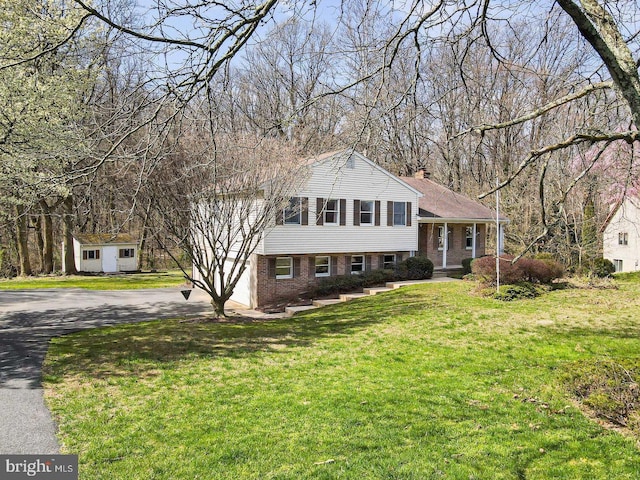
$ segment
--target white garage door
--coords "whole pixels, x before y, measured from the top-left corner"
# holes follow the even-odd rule
[[[243,305],[250,306],[250,269],[248,264],[247,267],[242,274],[234,290],[235,291],[230,299]],[[230,265],[226,268],[231,268],[231,262],[226,262]]]

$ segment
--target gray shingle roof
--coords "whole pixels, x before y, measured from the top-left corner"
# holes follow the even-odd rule
[[[466,220],[495,221],[495,211],[474,200],[453,191],[428,179],[415,178],[411,177],[401,177],[402,180],[423,194],[419,201],[419,216],[429,218],[440,218],[444,220]],[[500,220],[505,222],[509,219],[501,214]]]
[[[138,239],[130,234],[122,234],[77,234],[73,236],[82,244],[89,245],[118,244],[138,244]]]

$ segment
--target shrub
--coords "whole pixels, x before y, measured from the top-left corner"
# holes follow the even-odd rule
[[[608,277],[615,272],[615,267],[611,261],[607,259],[603,258],[595,258],[592,263],[590,269],[591,274],[597,277],[602,278]]]
[[[499,292],[496,293],[492,296],[496,299],[504,301],[511,301],[521,299],[528,299],[537,297],[542,293],[541,289],[542,287],[526,282],[522,282],[514,285],[507,285],[501,288]]]
[[[517,284],[521,282],[525,282],[547,284],[553,280],[562,276],[563,272],[562,266],[558,263],[552,260],[539,260],[532,258],[522,258],[513,264],[513,256],[507,255],[500,256],[500,282],[504,284]],[[472,262],[472,271],[480,281],[486,284],[496,284],[496,261],[495,257],[482,257]]]
[[[432,261],[425,256],[413,256],[415,257],[410,257],[400,263],[399,268],[400,274],[406,278],[412,280],[428,279],[432,277],[434,266]]]
[[[380,269],[366,272],[356,275],[351,274],[325,278],[315,287],[314,292],[315,296],[325,296],[349,292],[363,288],[386,283],[386,282],[398,279],[393,270]]]
[[[472,268],[471,266],[474,259],[472,258],[464,258],[461,263],[463,268],[463,275],[467,275],[471,273],[472,273]]]
[[[487,284],[496,284],[496,260],[495,256],[486,256],[476,259],[472,264],[472,272],[480,282]],[[514,284],[524,280],[524,275],[517,263],[513,265],[512,261],[514,257],[510,255],[502,255],[500,258],[500,282],[507,284]]]

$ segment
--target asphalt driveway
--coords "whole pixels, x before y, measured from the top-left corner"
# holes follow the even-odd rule
[[[41,382],[41,367],[51,337],[89,328],[163,318],[198,315],[211,312],[212,308],[203,292],[194,289],[188,301],[184,300],[179,288],[118,291],[92,291],[76,289],[58,289],[11,291],[0,291],[0,454],[51,454],[60,452],[55,435],[56,428],[44,403]]]

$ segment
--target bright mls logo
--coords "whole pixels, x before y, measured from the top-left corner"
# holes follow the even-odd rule
[[[0,455],[0,480],[34,479],[37,480],[78,480],[78,459],[77,455]]]

